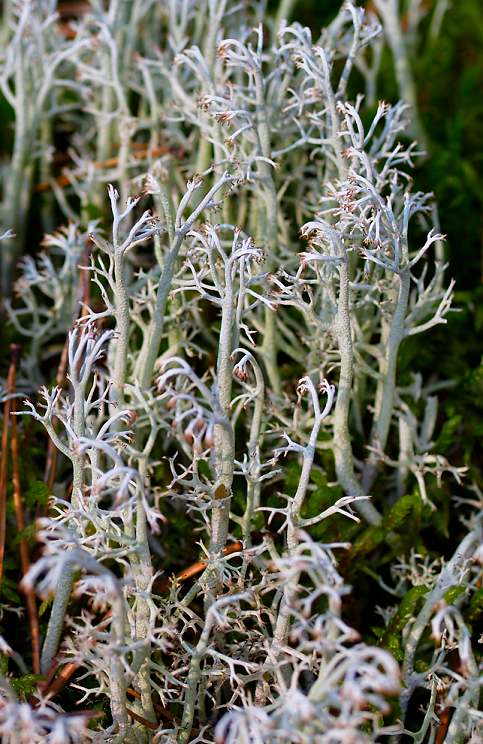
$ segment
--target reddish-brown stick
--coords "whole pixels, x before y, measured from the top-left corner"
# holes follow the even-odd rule
[[[179,581],[183,581],[202,572],[207,567],[207,561],[198,561],[174,576]],[[224,557],[231,554],[240,551],[244,548],[240,542],[236,542],[227,547],[224,552]],[[168,589],[173,581],[173,578],[169,578],[156,585],[155,584],[157,593],[162,593]]]
[[[141,160],[145,158],[149,155],[156,157],[167,153],[171,153],[175,156],[179,156],[181,152],[180,150],[174,150],[166,146],[160,146],[149,150],[145,145],[143,149],[131,153],[133,158]],[[100,162],[96,162],[93,164],[95,169],[110,168],[116,167],[118,164],[118,157],[112,157]],[[35,186],[33,190],[35,193],[47,191],[51,188],[50,182],[41,182]],[[59,186],[64,187],[68,186],[71,182],[68,176],[64,175],[56,178],[55,181]],[[70,178],[76,179],[76,175],[72,173]]]
[[[2,458],[0,464],[0,587],[2,579],[5,549],[6,527],[6,509],[7,487],[7,468],[9,459],[8,454],[8,432],[12,402],[10,396],[14,388],[15,372],[15,366],[10,363],[7,379],[5,394],[4,413],[2,435]]]
[[[17,424],[16,415],[11,415],[11,439],[12,473],[14,504],[18,533],[24,530],[25,524],[21,490],[18,451]],[[33,670],[35,674],[40,674],[40,642],[39,625],[37,611],[37,604],[34,589],[31,585],[23,588],[25,595],[30,626],[33,660]],[[30,567],[30,558],[28,549],[27,538],[22,538],[19,544],[22,576],[26,575]],[[16,345],[12,344],[12,393],[16,392],[16,372],[20,359],[21,347]],[[11,399],[11,414],[16,412],[16,398]]]

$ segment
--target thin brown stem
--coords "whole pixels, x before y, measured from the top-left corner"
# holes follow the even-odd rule
[[[2,579],[5,548],[6,526],[7,477],[8,469],[8,429],[10,417],[10,413],[12,409],[12,400],[10,397],[15,386],[16,369],[14,363],[10,363],[7,379],[5,394],[4,412],[2,436],[2,457],[0,465],[0,587]]]
[[[25,525],[21,489],[18,450],[17,423],[15,416],[11,416],[11,443],[12,465],[12,474],[14,505],[17,527],[19,533],[23,532]],[[31,585],[24,589],[30,626],[33,661],[33,669],[35,674],[40,674],[40,638],[35,591]],[[30,560],[27,539],[23,537],[19,544],[22,576],[26,575],[30,567]],[[16,393],[16,371],[20,358],[21,346],[12,345],[12,393]],[[16,398],[11,399],[11,414],[16,411]]]

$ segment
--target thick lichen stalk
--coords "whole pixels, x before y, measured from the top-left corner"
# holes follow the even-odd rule
[[[140,703],[142,717],[153,723],[157,722],[152,699],[152,687],[150,683],[150,670],[149,661],[151,654],[151,645],[149,639],[149,634],[152,627],[152,608],[147,598],[152,584],[153,572],[151,557],[148,540],[148,534],[145,510],[141,499],[138,494],[136,506],[136,523],[135,527],[136,549],[130,556],[130,561],[137,594],[134,607],[135,619],[136,642],[144,641],[144,645],[134,651],[131,666],[132,671],[136,674],[134,687],[141,696]],[[144,730],[144,738],[141,744],[148,741],[148,733]],[[143,473],[140,467],[141,478]]]
[[[407,309],[410,285],[410,276],[408,270],[394,277],[398,285],[396,305],[394,312],[390,317],[390,324],[386,318],[382,320],[383,325],[382,342],[386,346],[385,351],[379,362],[379,371],[381,375],[377,385],[374,407],[373,429],[371,433],[371,445],[378,448],[379,452],[384,452],[393,414],[396,383],[397,360],[400,345],[405,335],[405,320]],[[368,494],[374,483],[379,469],[379,461],[377,453],[371,452],[363,470],[362,479],[362,487]]]
[[[215,504],[212,511],[211,528],[210,553],[218,554],[225,548],[229,530],[229,516],[231,500],[231,490],[233,481],[234,463],[235,440],[232,428],[228,424],[219,427],[220,431],[216,436],[221,445],[221,455],[216,487],[214,491],[215,495]]]
[[[250,427],[250,434],[247,448],[250,465],[250,476],[247,480],[247,493],[245,510],[241,523],[245,542],[247,546],[251,546],[251,534],[256,507],[260,505],[261,484],[260,480],[261,472],[259,452],[263,433],[262,427],[264,411],[265,385],[263,375],[259,365],[251,354],[242,349],[238,349],[233,353],[244,352],[244,357],[236,366],[239,375],[243,380],[246,374],[244,370],[247,360],[249,359],[255,374],[255,385],[253,415]]]
[[[124,260],[124,253],[115,237],[114,246],[114,273],[116,288],[115,306],[117,335],[115,349],[115,357],[111,400],[119,407],[123,407],[124,397],[124,385],[127,380],[129,341],[129,335],[131,322],[130,317],[130,303],[129,292],[126,284]]]
[[[261,160],[258,165],[259,171],[258,179],[261,187],[259,194],[259,211],[262,218],[263,237],[267,247],[267,270],[276,270],[277,257],[278,219],[279,210],[275,185],[273,175],[274,167],[265,160]],[[265,316],[264,320],[263,341],[260,352],[272,390],[275,394],[281,395],[282,387],[278,362],[278,352],[276,336],[276,323],[272,309],[267,307],[264,311]],[[256,95],[256,109],[259,138],[263,158],[270,159],[271,155],[271,139],[270,116],[266,101],[266,93],[261,64],[254,71]]]
[[[221,502],[213,507],[211,523],[212,529],[210,544],[210,553],[219,554],[225,548],[229,527],[229,516],[234,469],[235,451],[235,440],[233,428],[229,422],[229,415],[232,397],[233,345],[233,338],[235,314],[232,272],[232,262],[227,260],[225,266],[225,283],[221,309],[222,313],[217,364],[217,388],[219,404],[226,418],[225,423],[217,425],[215,429],[215,446],[219,454],[220,459],[215,490],[215,500]]]
[[[68,565],[62,574],[55,594],[46,635],[42,649],[41,660],[40,664],[42,673],[45,674],[58,650],[64,626],[67,608],[73,586],[75,574],[74,568]],[[85,335],[74,354],[73,348],[76,335],[72,333],[69,346],[69,358],[72,384],[74,392],[74,430],[76,438],[83,437],[86,431],[85,416],[85,399],[86,389],[89,379],[90,366],[84,361],[83,369],[78,374],[78,367],[81,362],[81,353],[85,347]],[[68,453],[72,463],[73,475],[72,504],[75,509],[78,504],[78,500],[84,492],[86,481],[85,467],[86,456],[69,448]]]
[[[339,265],[340,285],[337,306],[337,312],[334,322],[340,356],[340,369],[336,402],[333,419],[333,449],[337,476],[340,484],[348,495],[358,497],[367,495],[354,472],[352,445],[349,427],[349,416],[354,370],[354,362],[349,305],[349,290],[350,272],[347,254],[345,254],[344,261]],[[381,515],[369,501],[359,501],[356,508],[370,524],[378,524],[381,520]]]
[[[109,680],[110,684],[111,706],[112,717],[118,729],[118,734],[113,740],[113,744],[123,744],[126,742],[129,744],[137,744],[136,738],[130,729],[127,707],[127,699],[126,694],[127,688],[125,671],[123,662],[119,655],[115,653],[111,655]],[[125,630],[124,623],[124,604],[122,596],[113,608],[113,636],[120,650],[124,645]]]
[[[155,363],[158,357],[163,334],[166,308],[176,266],[176,261],[185,235],[178,234],[172,242],[164,263],[162,274],[159,283],[154,311],[149,330],[145,336],[136,367],[136,371],[143,389],[149,389],[152,385]]]
[[[175,239],[175,230],[174,217],[170,201],[161,184],[148,176],[148,181],[154,189],[153,194],[153,199],[158,213],[163,212],[165,218],[168,231],[169,246],[173,246]],[[168,330],[168,347],[172,355],[176,355],[182,352],[181,348],[182,338],[179,326],[176,322],[172,322]],[[161,272],[163,272],[165,267],[165,257],[162,252],[161,241],[161,236],[155,236],[154,246],[156,258]],[[181,299],[178,294],[169,300],[169,311],[172,316],[177,317],[181,307]],[[180,260],[176,257],[173,268],[169,267],[167,272],[174,274],[178,272],[180,268]],[[136,370],[141,368],[141,364],[139,364]]]

